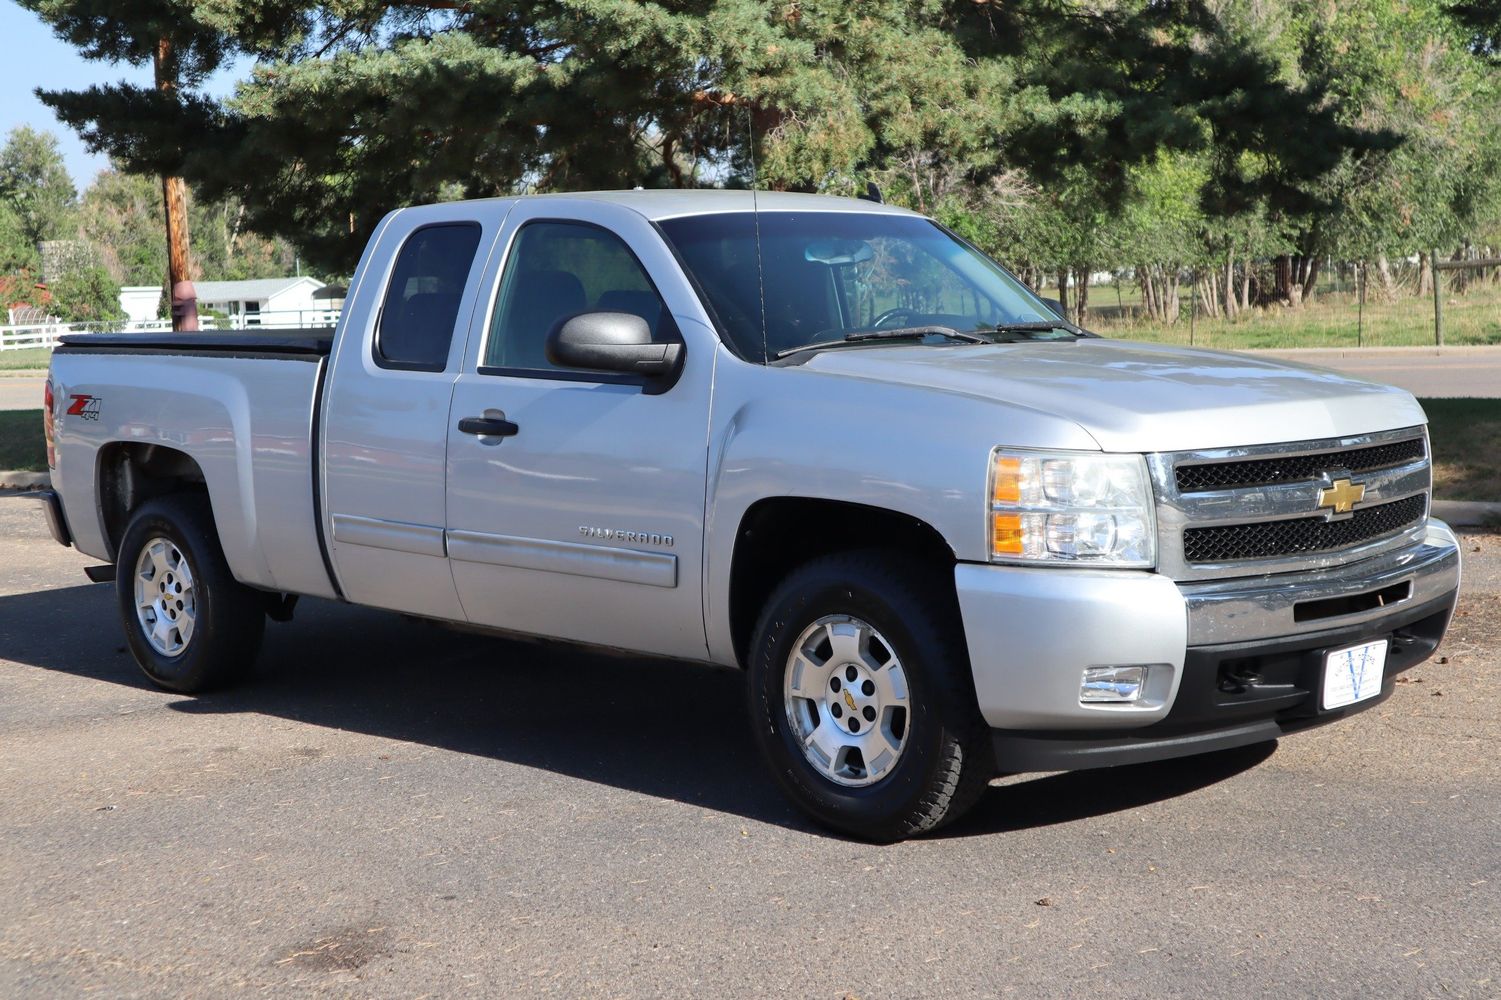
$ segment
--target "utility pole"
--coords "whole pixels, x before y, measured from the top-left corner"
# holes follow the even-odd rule
[[[168,290],[170,298],[173,329],[179,331],[195,331],[199,329],[196,295],[191,282],[191,263],[185,183],[181,177],[163,176],[162,181],[168,252]],[[165,95],[173,95],[177,88],[175,56],[171,39],[163,37],[158,41],[154,55],[155,81],[158,91]]]
[[[1443,346],[1443,327],[1441,281],[1436,249],[1430,249],[1430,264],[1433,286],[1435,326],[1435,346]]]

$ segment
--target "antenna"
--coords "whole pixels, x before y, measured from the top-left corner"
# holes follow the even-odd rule
[[[756,260],[760,306],[760,322],[762,331],[763,351],[763,363],[770,360],[769,348],[767,342],[767,321],[764,273],[757,193],[759,183],[755,153],[754,119],[752,110],[747,107],[746,112],[749,154],[751,170],[751,191],[755,238]]]

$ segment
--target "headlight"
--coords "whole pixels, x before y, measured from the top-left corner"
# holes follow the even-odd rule
[[[990,549],[992,562],[1053,563],[1151,569],[1156,563],[1155,520],[1151,489],[1142,455],[1008,451],[993,452],[990,477]]]

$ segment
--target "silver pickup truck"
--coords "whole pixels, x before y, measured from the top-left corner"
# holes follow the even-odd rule
[[[1102,767],[1212,751],[1280,737],[1373,706],[1441,642],[1457,599],[1460,557],[1451,529],[1430,517],[1430,454],[1423,411],[1408,393],[1323,371],[1239,355],[1101,339],[1067,323],[1006,270],[930,219],[872,202],[740,190],[542,196],[407,208],[387,215],[368,242],[335,334],[69,335],[53,357],[46,422],[56,491],[45,498],[56,539],[108,563],[90,575],[115,581],[122,624],[136,659],[156,684],[189,693],[233,681],[254,661],[266,618],[285,620],[301,594],[470,626],[744,668],[754,736],[786,793],[823,824],[879,841],[923,833],[963,813],[997,773]]]

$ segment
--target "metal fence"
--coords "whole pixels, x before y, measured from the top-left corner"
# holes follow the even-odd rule
[[[171,330],[170,320],[150,320],[137,322],[75,323],[50,322],[0,326],[0,351],[31,349],[49,349],[57,345],[61,336],[66,333],[111,331],[148,333]],[[227,318],[200,317],[200,325],[203,330],[281,330],[332,327],[338,323],[340,310],[287,310],[246,314]]]

